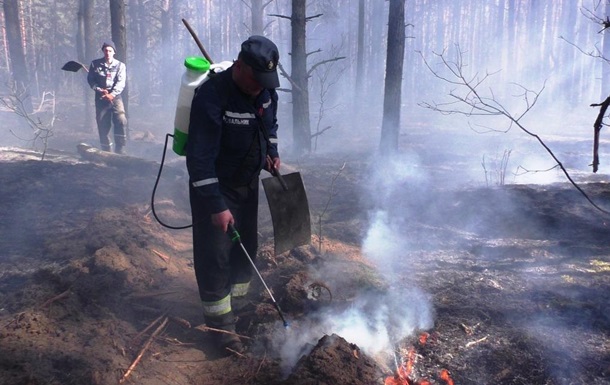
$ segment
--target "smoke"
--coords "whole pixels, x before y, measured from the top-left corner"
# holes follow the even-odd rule
[[[433,327],[433,315],[429,299],[426,294],[416,288],[396,287],[384,293],[364,293],[356,299],[350,307],[342,311],[329,310],[310,314],[293,325],[283,333],[276,333],[272,345],[281,357],[282,371],[287,377],[302,356],[309,354],[323,335],[338,334],[347,341],[356,345],[367,354],[373,357],[383,352],[388,352],[394,349],[394,345],[417,330],[424,330]],[[278,323],[274,327],[279,330],[282,324]]]
[[[409,217],[405,212],[414,202],[408,202],[417,194],[409,194],[410,189],[405,189],[406,185],[426,186],[427,178],[419,166],[419,158],[413,154],[404,154],[392,160],[385,160],[383,167],[375,166],[368,184],[372,189],[361,192],[374,202],[368,226],[362,244],[363,257],[372,263],[386,285],[384,290],[372,290],[362,287],[348,308],[326,310],[307,315],[284,334],[277,335],[272,344],[281,355],[283,372],[288,375],[301,356],[309,353],[323,335],[337,334],[356,345],[370,356],[374,357],[384,352],[392,351],[398,342],[418,330],[430,329],[433,325],[433,310],[429,296],[410,282],[400,278],[407,274],[404,268],[411,265],[407,259],[409,248],[408,238],[404,237],[405,225]],[[341,273],[328,271],[333,269],[325,265],[326,272],[311,271],[309,276],[334,277],[337,282]],[[341,286],[342,283],[333,282],[330,286]]]

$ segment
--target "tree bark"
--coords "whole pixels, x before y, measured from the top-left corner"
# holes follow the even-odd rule
[[[381,134],[380,149],[382,154],[390,155],[398,151],[398,141],[400,129],[400,115],[403,65],[404,61],[405,35],[405,23],[404,10],[405,0],[390,0],[390,8],[388,26],[387,52],[383,118]]]
[[[125,9],[125,4],[124,0],[110,0],[111,37],[116,46],[116,58],[126,64],[127,70],[127,80],[125,88],[121,94],[125,109],[126,116],[129,116],[129,68],[127,65],[127,45],[126,32]],[[127,121],[126,134],[129,140],[129,118]]]
[[[293,148],[296,155],[309,154],[311,151],[311,132],[309,112],[309,77],[307,71],[306,34],[306,0],[292,0],[292,13],[291,17],[292,35],[292,70],[291,76],[294,83],[292,90],[293,114]]]
[[[263,0],[251,0],[251,35],[262,35],[264,30],[263,21],[263,3],[262,5]]]
[[[601,94],[601,99],[607,98],[610,94],[610,84],[607,83],[610,82],[610,63],[607,61],[602,61],[602,71]],[[603,45],[602,52],[602,56],[608,60],[610,57],[610,28],[606,28],[602,33]],[[605,0],[605,14],[607,18],[610,18],[610,0]]]
[[[358,15],[357,40],[357,51],[356,74],[356,91],[354,97],[355,105],[358,105],[362,99],[360,95],[363,95],[365,82],[364,71],[364,40],[365,18],[364,14],[365,12],[365,0],[359,0]]]
[[[95,52],[92,33],[93,27],[93,6],[91,1],[85,0],[80,0],[77,18],[78,20],[77,47],[77,55],[78,61],[86,65],[94,59]],[[84,116],[84,123],[81,128],[86,131],[95,129],[95,120],[90,118],[93,113],[93,93],[85,80],[82,84],[82,90],[85,107]]]
[[[21,26],[22,20],[20,16],[20,4],[19,0],[4,0],[3,4],[4,18],[5,16],[6,35],[9,48],[10,64],[10,69],[13,78],[16,95],[24,105],[26,112],[32,112],[33,110],[31,97],[29,88],[30,84],[24,48],[22,43],[23,39]]]
[[[149,23],[147,19],[143,0],[137,0],[137,2],[132,2],[130,8],[132,23],[132,40],[134,43],[134,57],[141,58],[145,58],[147,54],[147,38],[149,35]],[[132,81],[131,85],[136,87],[136,92],[139,96],[139,105],[144,108],[150,108],[151,92],[151,66],[146,64],[139,67],[138,71],[132,71],[131,76]]]

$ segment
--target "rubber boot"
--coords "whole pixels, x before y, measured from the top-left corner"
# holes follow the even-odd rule
[[[231,299],[231,307],[232,309],[236,314],[240,314],[248,310],[247,307],[249,307],[250,303],[246,298],[245,296],[241,296],[237,297],[233,296]]]
[[[217,347],[223,351],[227,351],[227,348],[240,353],[244,353],[244,348],[239,338],[235,333],[235,326],[236,320],[232,311],[220,316],[209,316],[205,317],[205,322],[208,327],[225,331],[230,333],[214,332],[214,341]]]

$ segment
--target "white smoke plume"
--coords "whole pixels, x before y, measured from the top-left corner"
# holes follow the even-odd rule
[[[388,162],[380,169],[372,173],[373,177],[367,184],[374,187],[375,207],[379,208],[371,214],[370,223],[362,247],[364,257],[374,264],[388,285],[385,291],[363,292],[344,310],[328,310],[309,315],[284,333],[279,333],[273,344],[281,356],[284,373],[288,375],[301,356],[309,353],[323,335],[336,334],[355,344],[367,354],[373,357],[383,352],[389,353],[400,340],[411,335],[416,331],[428,329],[433,326],[433,311],[430,300],[426,294],[409,283],[402,282],[397,278],[405,272],[395,272],[393,267],[398,258],[406,266],[404,259],[409,246],[400,234],[400,230],[404,231],[404,213],[391,215],[391,208],[397,206],[391,201],[396,198],[406,200],[408,196],[400,196],[400,187],[407,183],[425,183],[424,177],[417,167],[417,159],[409,154]]]

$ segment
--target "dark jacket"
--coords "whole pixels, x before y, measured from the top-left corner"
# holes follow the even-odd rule
[[[224,184],[231,187],[246,186],[255,181],[265,164],[265,159],[267,154],[273,158],[278,157],[277,142],[277,93],[273,90],[264,90],[254,100],[241,92],[232,79],[232,66],[225,71],[213,76],[199,87],[192,102],[188,138],[186,149],[186,161],[191,184],[197,191],[196,195],[205,200],[206,211],[213,213],[224,211],[227,207],[220,193],[219,184]],[[262,129],[267,130],[268,142]]]

